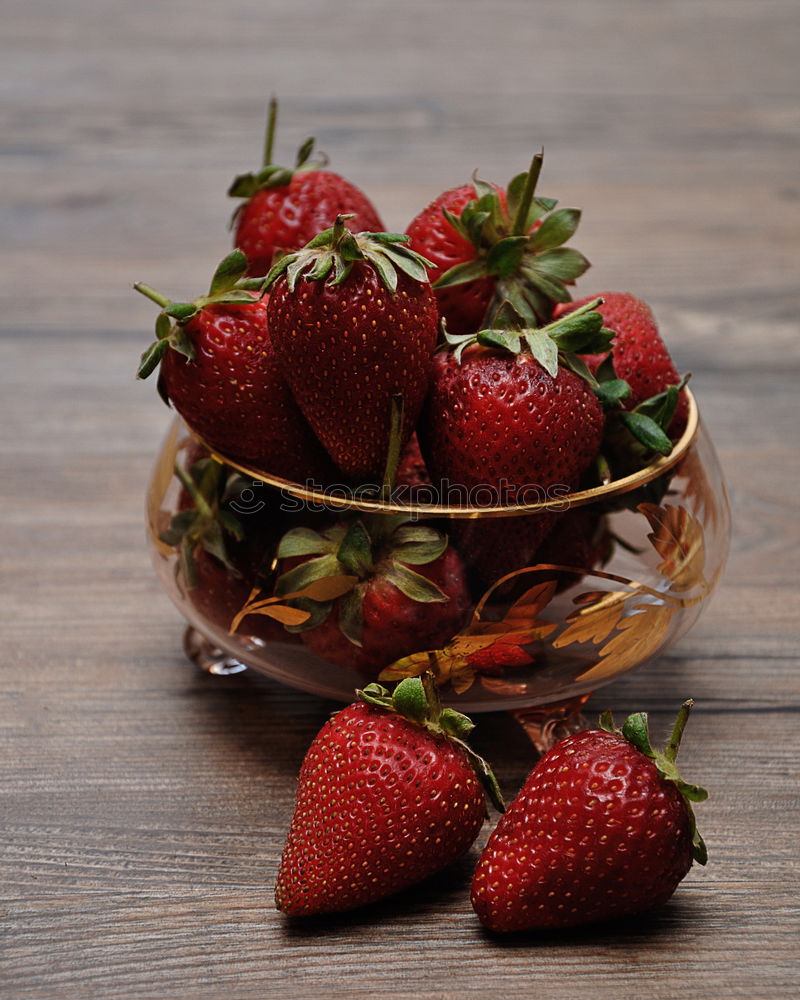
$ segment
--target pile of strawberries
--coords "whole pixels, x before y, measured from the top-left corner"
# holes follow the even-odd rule
[[[444,192],[412,220],[405,234],[388,233],[366,195],[314,159],[312,139],[302,145],[292,170],[271,163],[277,107],[271,103],[264,166],[235,180],[228,194],[241,200],[234,217],[236,249],[218,265],[207,293],[191,302],[174,302],[141,282],[134,287],[159,305],[155,340],[140,358],[139,377],[158,371],[158,392],[181,413],[197,441],[175,471],[182,487],[177,511],[160,538],[176,550],[178,580],[206,621],[231,632],[242,627],[261,641],[301,641],[322,658],[374,679],[383,668],[409,653],[442,647],[466,623],[481,591],[536,561],[590,567],[610,552],[601,512],[589,509],[446,521],[433,518],[292,510],[277,489],[269,492],[258,517],[245,517],[233,501],[246,495],[250,481],[211,455],[210,450],[275,479],[386,499],[477,507],[534,503],[614,480],[669,452],[687,424],[687,396],[648,306],[627,293],[609,292],[573,301],[571,289],[590,264],[569,242],[581,214],[537,193],[542,154],[504,188],[478,180]],[[468,745],[471,720],[439,703],[434,672],[386,688],[373,682],[321,729],[301,768],[297,803],[277,879],[276,906],[293,916],[359,907],[426,878],[469,851],[485,820],[484,788],[500,812],[505,808],[490,768]],[[652,749],[644,714],[631,716],[620,731],[607,713],[598,729],[567,738],[542,758],[491,836],[474,873],[471,901],[480,920],[494,932],[566,926],[639,912],[665,902],[705,849],[690,807],[707,793],[681,779],[674,762],[691,703],[685,703],[664,753]],[[485,656],[475,669],[495,675],[505,664]]]
[[[535,503],[609,481],[668,454],[686,424],[687,398],[648,306],[627,293],[609,292],[573,302],[571,290],[590,262],[568,245],[581,214],[537,193],[542,154],[504,188],[478,179],[443,193],[413,219],[404,234],[388,233],[366,195],[314,159],[313,139],[303,145],[291,170],[271,163],[276,111],[272,102],[263,168],[236,178],[228,193],[241,201],[234,216],[236,249],[218,265],[207,293],[191,302],[174,302],[141,282],[134,287],[159,305],[155,340],[141,357],[139,377],[158,371],[158,390],[182,415],[192,431],[215,451],[273,478],[366,495],[474,506]],[[370,679],[399,657],[445,644],[463,625],[479,594],[507,574],[541,561],[591,567],[611,551],[600,515],[583,510],[484,519],[426,522],[365,516],[287,517],[274,496],[259,519],[240,517],[229,503],[244,483],[236,474],[211,470],[205,451],[181,473],[182,508],[162,537],[179,552],[182,584],[220,626],[231,627],[232,607],[260,586],[267,596],[282,595],[296,613],[260,622],[251,613],[242,627],[263,639],[297,637],[328,661],[353,668]]]

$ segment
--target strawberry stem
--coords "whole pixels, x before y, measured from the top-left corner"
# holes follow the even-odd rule
[[[395,480],[400,457],[404,412],[404,397],[402,393],[392,394],[391,402],[389,443],[382,484],[381,499],[386,500],[390,498]]]
[[[139,282],[133,284],[134,289],[158,305],[163,309],[170,305],[170,300],[165,296],[146,284]]]
[[[176,463],[174,473],[189,493],[195,505],[198,514],[205,517],[213,518],[213,512],[192,478],[180,465]]]
[[[267,128],[266,130],[262,165],[265,167],[272,165],[274,139],[276,130],[277,118],[277,98],[273,95],[270,99],[269,106]]]
[[[422,679],[423,686],[429,707],[429,718],[431,723],[435,726],[437,726],[441,717],[442,709],[434,672],[431,670],[423,672]],[[432,667],[436,667],[436,662],[435,653],[431,653],[428,658],[432,659]]]
[[[664,757],[670,762],[674,762],[677,757],[682,737],[692,708],[694,705],[693,699],[688,699],[681,707],[675,722],[671,735],[664,752]]]
[[[543,163],[543,152],[539,152],[533,156],[529,169],[523,194],[518,207],[512,230],[513,235],[526,235],[526,224],[529,211]]]

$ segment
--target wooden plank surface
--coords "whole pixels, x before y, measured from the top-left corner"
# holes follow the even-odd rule
[[[797,5],[787,0],[718,0],[442,3],[193,2],[9,0],[2,24],[0,351],[0,567],[0,997],[4,1000],[63,997],[477,997],[495,991],[553,996],[786,997],[797,995],[798,797],[798,411],[798,124]],[[127,287],[144,278],[177,296],[195,293],[227,246],[225,184],[258,156],[264,96],[275,89],[283,96],[282,154],[314,130],[340,170],[367,187],[391,227],[402,227],[424,201],[473,171],[501,180],[523,168],[533,148],[546,145],[546,191],[586,209],[579,244],[595,262],[591,287],[630,287],[655,305],[680,368],[688,369],[730,482],[736,532],[728,574],[704,618],[668,655],[594,697],[592,708],[647,709],[662,734],[677,703],[691,693],[699,705],[685,744],[686,770],[712,790],[701,816],[712,862],[693,872],[664,911],[628,925],[503,943],[484,934],[469,908],[467,887],[476,852],[450,873],[361,913],[294,926],[272,910],[270,897],[302,753],[333,706],[258,677],[210,678],[196,674],[179,652],[181,622],[151,572],[142,534],[143,490],[167,416],[150,387],[134,384],[131,373],[151,328],[152,310]],[[500,714],[480,718],[478,748],[496,762],[505,792],[513,795],[533,761],[523,736]]]

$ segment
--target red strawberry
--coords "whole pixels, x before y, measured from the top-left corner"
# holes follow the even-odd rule
[[[411,487],[430,486],[431,481],[421,453],[418,439],[416,434],[412,434],[400,458],[397,471],[396,483],[401,486]]]
[[[550,320],[554,303],[571,300],[567,287],[589,267],[589,262],[578,251],[561,246],[574,234],[581,214],[574,209],[560,209],[549,214],[556,204],[555,200],[533,197],[543,158],[537,153],[528,172],[518,175],[509,183],[507,192],[497,186],[475,179],[473,184],[451,189],[439,196],[412,221],[407,230],[413,247],[435,263],[431,274],[440,311],[452,335],[470,334],[491,323],[493,311],[508,299],[531,326]]]
[[[688,701],[682,708],[665,753],[656,753],[650,745],[645,713],[630,716],[620,732],[607,712],[601,720],[602,730],[588,731],[563,739],[541,759],[489,839],[473,879],[472,903],[481,921],[491,930],[500,932],[571,926],[635,914],[665,904],[694,861],[706,864],[706,848],[696,829],[690,801],[703,801],[708,793],[681,780],[675,765],[679,743],[692,703]]]
[[[490,768],[463,742],[473,723],[452,709],[441,710],[429,676],[425,682],[410,677],[399,684],[391,698],[386,689],[374,683],[359,693],[364,700],[336,713],[324,726],[308,750],[300,772],[295,810],[281,860],[275,894],[277,908],[290,915],[307,915],[348,910],[381,899],[442,870],[466,853],[482,827],[485,811],[483,780],[499,809],[503,807]]]
[[[229,509],[226,500],[231,493],[235,496],[247,482],[210,457],[197,446],[193,446],[185,463],[176,465],[175,473],[182,485],[176,512],[167,529],[160,534],[161,541],[175,548],[178,554],[175,572],[179,588],[204,621],[226,632],[237,614],[245,604],[259,576],[259,570],[268,553],[274,551],[280,532],[278,511],[266,519],[255,514],[239,517]],[[246,625],[239,630],[264,641],[285,641],[288,637],[282,626],[268,617],[248,616]]]
[[[417,503],[422,504],[435,502],[437,498],[436,490],[433,488],[428,471],[421,453],[417,434],[413,433],[400,457],[395,481],[396,487],[392,495],[399,503],[408,504]]]
[[[374,207],[360,190],[340,175],[321,169],[310,160],[315,140],[308,139],[299,150],[293,171],[272,164],[272,149],[277,116],[277,101],[270,101],[270,110],[263,166],[257,173],[241,175],[235,179],[228,192],[229,196],[246,199],[236,213],[235,245],[245,253],[249,262],[248,275],[265,275],[273,264],[276,253],[294,251],[306,245],[319,231],[332,226],[339,215],[350,213],[354,218],[354,226],[360,230],[381,231],[385,228]]]
[[[535,554],[534,563],[557,564],[587,571],[607,561],[611,554],[613,542],[607,526],[605,517],[593,506],[571,508],[560,517],[553,530],[548,534]],[[567,573],[559,573],[557,590],[561,591],[580,582],[582,575]]]
[[[459,219],[467,206],[476,202],[480,195],[471,183],[446,191],[435,199],[411,222],[406,231],[412,245],[432,261],[434,265],[430,272],[430,280],[434,282],[453,267],[476,262],[478,258],[478,247],[448,220],[447,214]],[[487,275],[462,284],[437,290],[436,295],[440,315],[446,319],[448,330],[453,333],[471,333],[480,327],[493,297],[495,281]],[[506,206],[505,192],[497,186],[496,191],[501,205]]]
[[[625,409],[632,410],[650,398],[664,392],[668,387],[681,384],[681,379],[663,341],[650,306],[628,293],[606,292],[600,296],[603,301],[596,309],[603,317],[605,327],[613,331],[615,335],[612,345],[613,366],[617,376],[629,384],[631,392],[624,403]],[[671,440],[677,440],[685,429],[688,412],[688,401],[685,393],[681,393],[668,432]],[[558,306],[556,312],[557,317],[567,315],[591,300],[587,298],[576,302]],[[605,352],[584,358],[591,371],[596,372],[609,353]]]
[[[189,424],[213,448],[232,458],[252,463],[269,474],[301,482],[313,478],[324,483],[332,473],[329,460],[300,413],[282,374],[278,368],[267,324],[267,302],[236,286],[248,263],[238,249],[219,264],[208,295],[190,303],[174,303],[142,283],[133,286],[163,308],[156,321],[157,339],[142,356],[138,376],[145,379],[160,363],[159,388]]]
[[[472,653],[466,658],[470,668],[479,674],[486,676],[503,676],[507,670],[519,667],[530,667],[532,660],[531,654],[515,642],[505,641],[501,638],[490,646],[478,650]]]
[[[383,667],[412,652],[440,648],[461,628],[470,612],[470,598],[460,557],[439,532],[427,526],[410,523],[401,518],[375,517],[346,524],[339,523],[321,534],[302,527],[286,533],[277,550],[282,562],[275,591],[279,595],[295,593],[313,583],[324,590],[320,599],[298,603],[303,610],[311,610],[311,618],[297,629],[308,647],[325,659],[373,678]],[[324,593],[325,580],[331,584],[330,595]]]
[[[407,238],[391,234],[351,234],[340,217],[335,226],[318,236],[304,250],[283,257],[270,273],[271,294],[268,309],[271,341],[294,395],[307,420],[344,475],[357,482],[382,483],[390,430],[392,397],[401,394],[405,403],[401,446],[410,438],[430,380],[431,356],[438,334],[438,313],[425,268],[428,262],[403,246]]]
[[[604,426],[603,408],[587,382],[565,366],[569,363],[581,370],[570,350],[574,344],[598,344],[608,341],[600,332],[602,320],[587,308],[569,328],[555,324],[539,331],[487,330],[473,338],[448,337],[457,350],[436,354],[434,379],[419,430],[421,447],[433,479],[445,495],[455,488],[464,490],[458,502],[484,506],[553,500],[575,488],[599,452]],[[513,569],[528,565],[537,547],[554,523],[555,514],[547,513],[489,520],[454,521],[454,530],[460,549],[486,580],[492,582]]]

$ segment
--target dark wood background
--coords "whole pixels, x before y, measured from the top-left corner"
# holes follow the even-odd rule
[[[0,688],[0,996],[5,1000],[60,997],[481,997],[492,991],[553,997],[785,997],[797,995],[798,793],[798,412],[799,344],[798,7],[790,0],[609,0],[382,2],[127,0],[7,0],[2,21],[0,350],[2,630]],[[179,652],[181,623],[149,569],[142,528],[143,489],[167,416],[151,387],[133,383],[134,365],[150,334],[153,308],[129,290],[133,280],[146,280],[177,297],[199,293],[228,244],[226,184],[258,161],[266,96],[274,90],[283,98],[282,157],[313,130],[339,170],[369,190],[390,227],[402,228],[425,202],[475,169],[501,182],[525,167],[534,148],[547,149],[542,190],[586,211],[578,244],[595,263],[584,290],[630,289],[653,303],[680,368],[694,371],[693,385],[732,486],[735,534],[729,571],[708,613],[671,653],[594,697],[591,708],[647,709],[661,734],[681,699],[691,694],[698,706],[684,750],[686,772],[712,790],[699,815],[712,856],[707,870],[694,870],[664,911],[626,925],[504,943],[484,935],[468,904],[467,886],[475,855],[437,880],[356,915],[293,925],[271,909],[271,891],[302,754],[332,705],[253,676],[217,679],[196,674]],[[505,716],[481,717],[476,742],[495,761],[506,792],[513,795],[533,762],[529,746]]]

